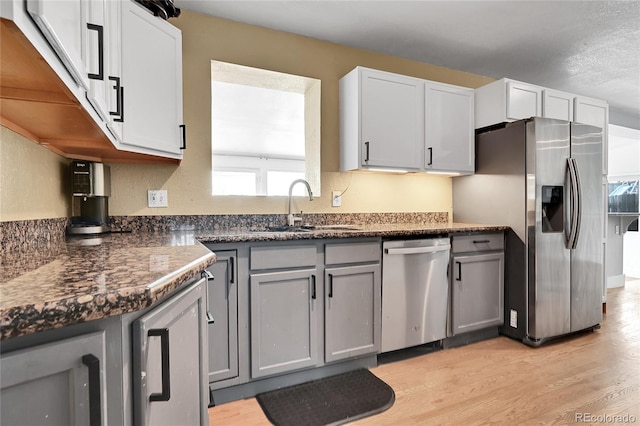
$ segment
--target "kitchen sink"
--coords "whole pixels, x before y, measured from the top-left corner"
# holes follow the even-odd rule
[[[279,225],[281,226],[270,226],[266,228],[267,232],[309,232],[313,229],[312,228],[297,226]]]
[[[291,226],[286,225],[272,226],[267,227],[266,232],[306,232],[317,231],[340,230],[359,230],[363,229],[358,225],[344,224],[335,224],[333,225],[313,225]]]
[[[334,224],[332,225],[314,225],[310,227],[310,229],[317,230],[359,230],[363,229],[358,225],[346,224]]]

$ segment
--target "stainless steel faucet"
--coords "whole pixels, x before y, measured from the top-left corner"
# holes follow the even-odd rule
[[[302,217],[298,217],[291,213],[292,202],[292,192],[295,185],[299,183],[303,183],[306,187],[308,192],[310,202],[313,201],[313,194],[309,184],[306,180],[302,179],[297,179],[292,182],[289,189],[289,194],[288,211],[287,222],[289,226],[295,226],[296,221],[302,222]]]

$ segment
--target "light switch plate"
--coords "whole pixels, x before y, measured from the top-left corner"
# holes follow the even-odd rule
[[[153,208],[164,208],[168,207],[168,195],[167,190],[148,190],[148,207]]]

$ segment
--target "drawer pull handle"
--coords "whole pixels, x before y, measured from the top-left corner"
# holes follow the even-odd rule
[[[488,240],[473,240],[474,245],[475,244],[489,243],[492,241]]]
[[[315,274],[311,276],[312,291],[311,296],[312,299],[316,299],[316,276]]]
[[[87,354],[82,357],[82,363],[88,367],[89,395],[89,422],[90,426],[101,426],[102,415],[101,412],[101,404],[100,361],[94,354]]]
[[[171,388],[170,381],[170,365],[169,352],[170,348],[169,343],[169,329],[165,328],[163,329],[152,329],[148,331],[148,336],[158,336],[161,340],[161,347],[162,379],[162,393],[154,393],[149,396],[149,400],[152,402],[159,401],[170,401],[170,392]]]
[[[457,261],[456,262],[458,269],[458,278],[457,276],[456,281],[461,281],[461,262]]]
[[[370,142],[365,142],[365,157],[364,162],[368,162],[370,157],[369,158],[370,150],[369,152],[370,146]]]

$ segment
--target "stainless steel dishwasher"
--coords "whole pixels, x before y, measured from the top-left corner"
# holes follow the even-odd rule
[[[383,242],[382,285],[382,321],[381,352],[387,352],[444,339],[447,334],[447,320],[449,287],[447,274],[449,261],[450,243],[448,238],[425,239]]]

